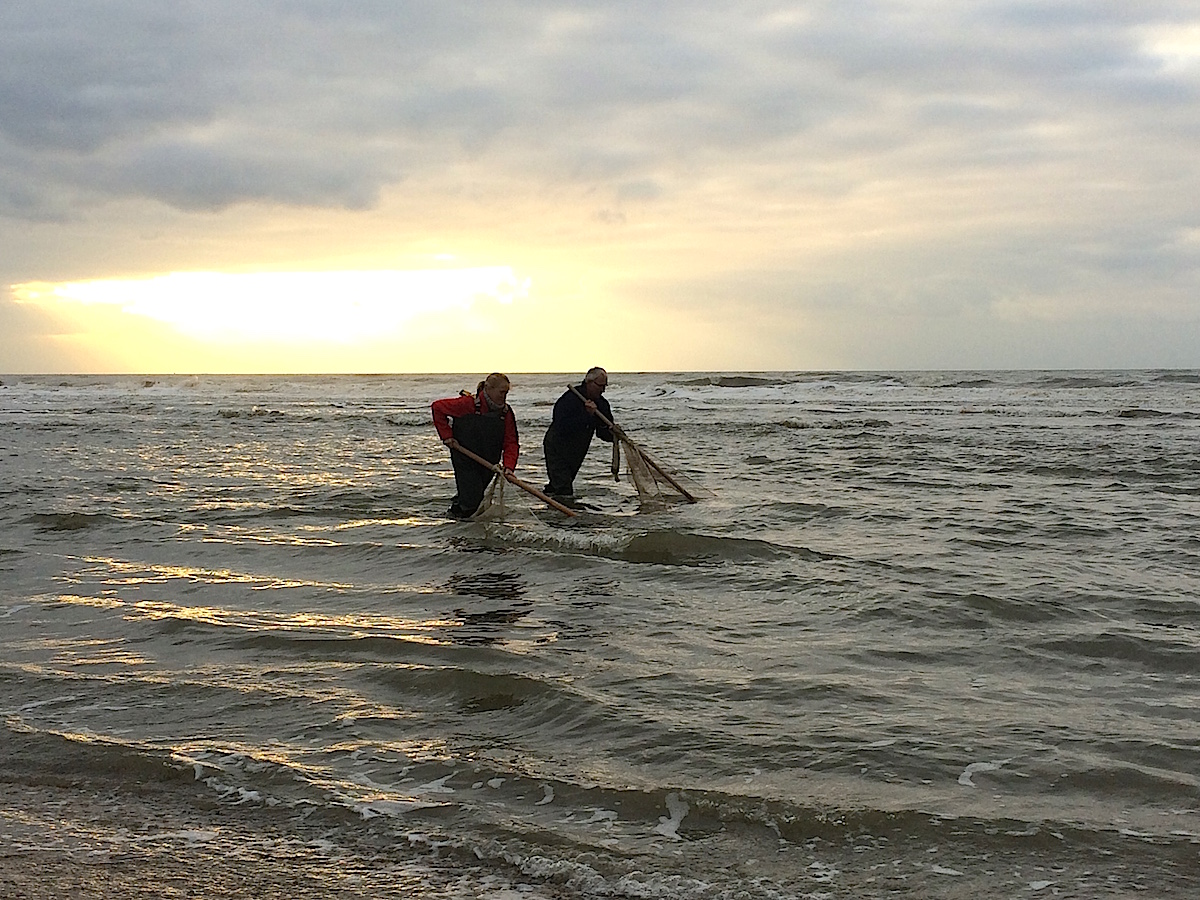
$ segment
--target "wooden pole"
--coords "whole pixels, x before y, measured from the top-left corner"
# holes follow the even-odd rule
[[[697,502],[696,498],[681,485],[650,455],[642,451],[640,447],[628,437],[626,433],[612,421],[596,410],[594,414],[620,438],[628,443],[661,475],[689,502],[693,503]],[[573,385],[569,385],[570,390],[586,403],[588,399]]]
[[[545,502],[552,507],[570,517],[577,517],[577,513],[566,506],[556,501],[512,474],[507,472],[498,464],[493,464],[456,442],[456,446],[450,448],[459,452],[483,466],[502,475],[505,479]]]

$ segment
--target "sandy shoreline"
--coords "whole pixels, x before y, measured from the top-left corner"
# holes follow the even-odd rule
[[[393,900],[575,900],[590,895],[557,883],[531,882],[518,874],[409,846],[402,838],[387,841],[365,821],[360,831],[309,820],[261,806],[219,803],[201,787],[166,787],[152,782],[118,792],[82,779],[70,784],[11,777],[0,758],[0,896],[7,900],[193,900]],[[1101,857],[1063,858],[1046,846],[1039,854],[1015,854],[1009,864],[1025,873],[1015,878],[1010,870],[987,884],[945,868],[923,877],[871,878],[870,859],[860,865],[861,871],[845,870],[842,889],[826,893],[815,881],[800,896],[919,896],[933,898],[1030,895],[1047,888],[1046,895],[1077,898],[1124,897],[1136,894],[1182,898],[1195,896],[1196,865],[1170,851],[1156,859],[1153,847],[1136,860],[1104,862]]]
[[[364,823],[361,840],[350,830],[259,805],[219,803],[202,784],[146,782],[117,791],[103,777],[77,772],[31,772],[17,754],[0,753],[0,895],[8,900],[81,900],[95,898],[181,898],[281,900],[316,898],[486,898],[490,900],[545,900],[562,895],[547,886],[512,882],[512,873],[497,873],[384,838]]]
[[[612,893],[550,878],[527,877],[497,854],[487,862],[468,852],[445,847],[435,852],[418,832],[412,841],[393,819],[366,820],[336,807],[297,808],[219,799],[214,790],[185,772],[145,759],[117,755],[89,742],[0,731],[0,896],[6,900],[176,900],[310,900],[336,898],[431,900],[573,900]],[[1132,896],[1195,897],[1200,870],[1194,843],[1161,844],[1118,835],[1073,847],[1058,837],[1016,835],[1008,845],[978,845],[951,832],[933,849],[921,838],[911,847],[900,832],[871,846],[812,848],[814,874],[801,877],[799,896],[827,890],[816,875],[837,869],[840,886],[828,896],[961,898],[976,896],[1018,896],[1046,889],[1048,895],[1084,898]],[[643,878],[632,872],[630,896],[642,896]],[[674,877],[667,859],[656,885]]]

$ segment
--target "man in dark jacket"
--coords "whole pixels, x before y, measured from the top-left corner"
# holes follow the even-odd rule
[[[603,396],[608,381],[606,370],[596,367],[588,371],[582,383],[575,390],[569,389],[555,402],[551,423],[544,436],[543,445],[549,481],[544,490],[547,494],[560,497],[573,497],[573,482],[587,454],[593,435],[611,443],[614,438],[611,429],[599,418],[598,413],[611,422],[613,418],[610,406]]]

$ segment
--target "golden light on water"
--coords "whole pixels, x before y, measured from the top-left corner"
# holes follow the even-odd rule
[[[430,644],[445,643],[439,633],[463,627],[460,617],[434,617],[422,619],[371,614],[333,615],[314,613],[277,614],[269,611],[249,609],[233,611],[223,608],[199,605],[187,606],[160,600],[131,600],[109,599],[73,594],[61,594],[54,599],[61,603],[108,609],[124,609],[126,619],[186,622],[259,631],[296,630],[335,632],[341,638],[381,637]],[[157,566],[141,567],[115,560],[107,560],[115,570],[145,568],[165,576],[211,584],[234,582],[248,583],[253,587],[260,582],[279,588],[315,587],[346,587],[335,583],[260,578],[253,575],[179,567]],[[129,577],[108,582],[134,587],[161,582],[166,579]],[[104,647],[108,642],[105,638],[84,642],[89,647]]]

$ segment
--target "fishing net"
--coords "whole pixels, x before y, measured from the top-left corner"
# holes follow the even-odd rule
[[[497,474],[492,480],[476,512],[471,516],[471,520],[493,520],[502,518],[505,512],[504,487],[507,482],[505,478]]]
[[[642,500],[655,499],[659,500],[663,499],[663,489],[665,484],[659,481],[654,470],[637,447],[627,441],[621,441],[625,448],[626,468]]]
[[[621,451],[624,451],[627,472],[637,491],[641,501],[663,500],[680,496],[645,451],[622,435],[613,442],[613,461],[612,470],[614,479],[619,479]]]

